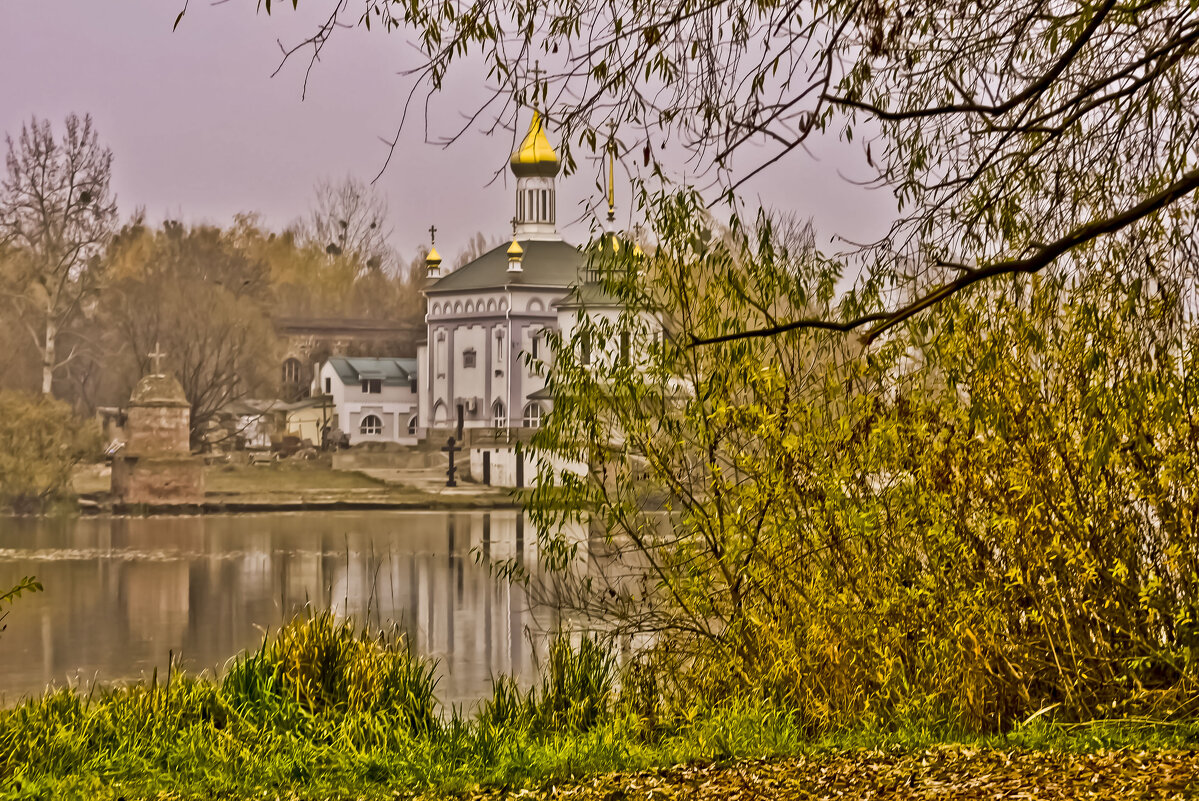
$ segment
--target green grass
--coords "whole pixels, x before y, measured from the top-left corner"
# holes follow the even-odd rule
[[[212,465],[206,472],[206,488],[209,493],[251,494],[323,490],[371,489],[376,490],[385,489],[385,484],[362,474],[350,471],[337,471],[318,462],[310,464],[299,461],[262,465]]]
[[[209,493],[245,495],[324,491],[359,490],[386,490],[386,485],[382,482],[357,472],[332,470],[327,459],[308,462],[296,460],[264,465],[218,464],[208,466],[205,471],[206,488]],[[95,494],[108,492],[110,488],[110,477],[104,464],[81,465],[72,476],[72,488],[78,494]]]
[[[285,797],[380,798],[425,792],[454,793],[475,788],[557,784],[599,773],[703,761],[718,761],[882,747],[913,749],[954,742],[977,747],[1088,750],[1115,747],[1157,748],[1192,747],[1199,742],[1199,722],[1167,725],[1130,721],[1070,727],[1057,725],[1047,715],[1003,735],[977,737],[938,730],[937,726],[868,727],[816,737],[804,729],[800,716],[748,699],[645,714],[646,698],[632,702],[616,688],[617,670],[609,651],[593,639],[554,642],[540,684],[522,691],[508,679],[497,680],[493,696],[471,717],[436,706],[432,664],[410,653],[397,631],[363,631],[319,613],[293,622],[255,651],[235,659],[219,680],[178,674],[125,687],[102,689],[84,697],[63,689],[0,712],[0,798],[212,798]]]

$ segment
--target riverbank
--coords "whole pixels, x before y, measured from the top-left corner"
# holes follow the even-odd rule
[[[241,718],[225,707],[218,689],[175,677],[174,689],[143,686],[85,702],[81,713],[63,693],[41,701],[41,709],[20,711],[25,723],[41,727],[37,754],[0,764],[0,799],[357,799],[524,799],[528,801],[650,801],[738,799],[742,801],[864,799],[963,801],[985,798],[1040,799],[1186,799],[1199,797],[1199,756],[1196,727],[1165,727],[1168,734],[1133,724],[1114,724],[1101,732],[1042,725],[994,737],[936,739],[930,732],[868,730],[818,738],[807,737],[788,715],[762,707],[732,705],[712,708],[654,730],[635,715],[615,710],[586,731],[556,731],[527,724],[455,716],[421,733],[397,725],[388,710],[355,717],[330,730],[321,720]],[[0,712],[0,740],[6,724]]]
[[[322,614],[300,620],[228,666],[219,678],[168,671],[142,682],[78,695],[63,689],[0,712],[0,798],[178,799],[245,798],[571,798],[589,801],[688,799],[978,798],[985,797],[1069,799],[1186,798],[1199,792],[1199,722],[1102,721],[1084,726],[1054,723],[1048,714],[998,735],[971,736],[919,726],[869,727],[817,737],[803,724],[804,714],[741,698],[676,708],[660,697],[621,689],[612,655],[592,640],[554,643],[538,684],[526,692],[503,677],[473,713],[438,705],[432,663],[410,654],[403,636],[394,631],[360,631]]]
[[[77,470],[72,482],[81,514],[210,514],[277,511],[396,510],[513,509],[521,506],[513,490],[459,481],[457,487],[445,487],[445,473],[434,468],[423,470],[333,470],[326,458],[309,461],[289,461],[264,464],[216,464],[205,467],[206,492],[203,504],[125,507],[114,502],[110,492],[108,467],[104,465],[86,465]]]

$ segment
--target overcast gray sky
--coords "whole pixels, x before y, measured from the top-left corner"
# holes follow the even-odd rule
[[[49,118],[58,128],[68,112],[91,113],[103,141],[115,152],[114,184],[123,217],[142,206],[155,223],[165,217],[224,225],[238,212],[260,212],[271,227],[280,228],[307,214],[316,180],[350,174],[369,181],[380,170],[388,151],[379,138],[394,136],[410,82],[397,73],[417,60],[402,36],[343,29],[332,39],[310,77],[306,99],[301,99],[305,60],[297,60],[272,79],[281,55],[277,41],[295,42],[311,31],[330,0],[305,0],[296,14],[286,3],[270,17],[256,12],[253,0],[239,0],[217,5],[194,0],[177,31],[170,30],[183,0],[0,0],[0,130],[15,136],[32,115]],[[510,230],[512,177],[492,178],[507,161],[510,136],[471,135],[447,149],[426,142],[421,118],[406,127],[397,154],[377,185],[389,199],[396,248],[407,258],[428,244],[428,225],[437,224],[439,251],[451,258],[474,231],[501,238]],[[825,242],[833,232],[859,240],[882,233],[894,203],[886,193],[859,189],[841,176],[866,177],[865,163],[857,148],[830,141],[815,143],[815,154],[796,153],[750,185],[749,196],[815,220]],[[436,140],[455,128],[461,115],[477,107],[484,75],[461,70],[432,105],[429,138]],[[559,183],[559,220],[577,218],[597,178],[587,166]],[[567,225],[567,237],[580,242],[588,236],[588,222]]]

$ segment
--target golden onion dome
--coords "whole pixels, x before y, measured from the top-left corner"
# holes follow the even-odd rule
[[[440,266],[442,259],[437,251],[435,247],[431,247],[425,259],[427,267],[434,268]]]
[[[545,134],[543,121],[539,111],[534,110],[529,130],[517,150],[511,156],[510,165],[514,174],[518,177],[555,177],[560,169],[559,159]]]
[[[514,238],[507,250],[507,254],[510,259],[520,259],[523,255],[523,249],[517,241]]]

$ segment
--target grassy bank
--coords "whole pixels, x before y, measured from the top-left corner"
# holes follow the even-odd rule
[[[386,477],[350,470],[333,470],[327,457],[310,461],[292,460],[266,465],[216,464],[205,467],[206,501],[203,507],[192,511],[265,511],[300,508],[512,508],[515,503],[507,489],[463,483],[457,490],[445,491],[443,473],[434,469],[423,471],[369,471]],[[110,492],[110,474],[107,465],[94,464],[75,469],[72,479],[72,490],[82,499],[86,513],[107,512],[114,508]],[[169,507],[133,510],[139,513],[172,512]]]
[[[254,652],[235,660],[219,679],[176,674],[129,686],[99,690],[82,697],[64,689],[0,712],[0,798],[274,797],[365,798],[552,785],[606,773],[699,762],[710,763],[885,748],[908,752],[956,741],[975,748],[1086,751],[1115,747],[1160,748],[1190,747],[1199,742],[1199,724],[1123,721],[1069,728],[1054,725],[1049,714],[1000,736],[969,737],[928,725],[865,726],[848,732],[819,735],[803,728],[798,715],[746,699],[719,704],[668,709],[655,695],[620,687],[619,672],[607,652],[590,640],[553,645],[539,686],[524,692],[501,678],[492,696],[472,714],[438,708],[431,664],[409,654],[402,638],[392,632],[361,632],[321,615],[293,623]]]

